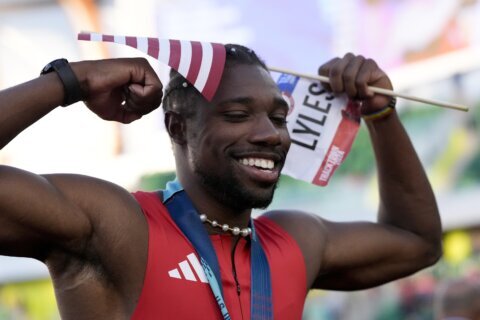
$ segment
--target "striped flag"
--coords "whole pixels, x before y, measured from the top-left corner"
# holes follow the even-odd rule
[[[126,45],[137,49],[166,64],[177,71],[183,76],[209,101],[212,99],[219,85],[225,64],[226,51],[224,45],[216,43],[163,39],[147,37],[120,36],[114,35],[107,35],[89,32],[83,32],[78,35],[78,40],[110,42]]]
[[[344,95],[335,95],[326,91],[318,81],[314,81],[288,74],[280,74],[277,81],[277,85],[290,107],[287,126],[289,131],[292,143],[286,161],[283,173],[297,179],[303,180],[321,186],[326,186],[333,173],[344,160],[349,152],[360,126],[360,115],[358,106]]]

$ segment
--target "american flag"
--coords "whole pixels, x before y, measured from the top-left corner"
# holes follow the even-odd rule
[[[126,45],[135,48],[164,63],[177,71],[183,76],[210,102],[218,87],[224,69],[226,53],[224,45],[216,43],[193,41],[162,39],[147,37],[109,35],[90,32],[83,32],[78,35],[78,40],[91,41],[111,42]]]

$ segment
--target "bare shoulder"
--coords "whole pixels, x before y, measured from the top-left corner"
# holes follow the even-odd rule
[[[327,236],[327,226],[326,221],[319,216],[301,211],[289,210],[275,210],[264,213],[264,216],[270,219],[276,223],[291,235],[302,248],[312,246],[312,244],[318,245],[319,244],[324,244]],[[316,254],[318,254],[317,250]]]
[[[148,253],[148,227],[139,204],[127,190],[110,182],[88,176],[65,174],[53,174],[43,176],[62,196],[76,214],[84,216],[89,222],[90,232],[78,239],[71,239],[63,245],[57,245],[45,262],[48,266],[54,282],[57,298],[60,308],[69,312],[73,310],[79,314],[89,313],[85,310],[79,311],[79,300],[84,309],[96,310],[98,314],[112,315],[120,312],[130,314],[134,309],[142,288]],[[99,305],[98,301],[107,301],[108,303]],[[67,316],[62,311],[62,316]]]
[[[279,225],[293,236],[295,237],[298,233],[298,235],[302,239],[305,235],[305,231],[313,231],[319,235],[324,234],[325,222],[322,218],[316,215],[302,211],[294,210],[274,210],[263,213],[263,216],[267,217]]]
[[[129,278],[122,274],[121,270],[143,269],[146,262],[148,243],[148,227],[139,205],[135,199],[126,189],[107,181],[87,176],[66,174],[43,175],[47,180],[61,192],[68,202],[73,204],[81,214],[86,216],[91,226],[91,231],[82,239],[73,239],[64,247],[58,248],[50,261],[45,261],[50,265],[64,265],[68,260],[80,264],[90,265],[97,270],[101,270],[103,274],[116,275],[123,275],[119,278]],[[115,282],[119,279],[109,279]]]
[[[135,239],[138,235],[146,232],[146,223],[139,205],[133,196],[125,189],[111,182],[88,176],[68,174],[52,174],[42,176],[49,181],[56,189],[60,191],[65,199],[75,207],[89,220],[91,227],[91,231],[86,240],[88,245],[102,251],[104,247],[117,246],[123,242],[127,243]]]
[[[305,261],[307,276],[307,286],[310,287],[313,283],[320,269],[323,255],[327,241],[327,226],[326,221],[316,215],[300,211],[278,210],[265,212],[264,216],[273,221],[288,233],[297,243],[302,252]]]
[[[116,215],[129,214],[138,215],[139,212],[135,213],[131,212],[141,210],[134,197],[124,188],[118,185],[108,181],[89,176],[74,174],[50,174],[42,176],[51,184],[61,191],[66,200],[78,206],[94,223],[97,219],[104,220],[110,215]]]
[[[69,303],[85,293],[89,296],[88,301],[95,304],[97,299],[108,298],[112,305],[118,304],[121,308],[106,306],[107,311],[127,309],[131,311],[134,307],[142,287],[148,253],[148,226],[140,206],[134,197],[125,189],[110,182],[88,176],[64,174],[55,174],[42,176],[61,192],[68,202],[73,203],[81,214],[86,216],[91,226],[91,231],[86,238],[70,240],[68,244],[57,248],[46,261],[55,283],[59,303],[68,308],[76,308]]]

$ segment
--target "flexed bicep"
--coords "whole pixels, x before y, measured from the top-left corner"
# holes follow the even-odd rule
[[[336,223],[324,221],[327,234],[324,253],[322,257],[321,267],[313,286],[315,288],[338,290],[355,290],[368,288],[386,283],[411,274],[434,263],[438,258],[435,252],[431,252],[431,245],[420,236],[409,231],[385,224],[365,222]]]
[[[32,257],[43,260],[48,253],[49,248],[78,239],[87,238],[92,231],[91,222],[86,214],[70,200],[66,198],[65,194],[49,181],[48,178],[18,169],[6,166],[0,166],[0,226],[0,254],[16,256],[23,256]]]
[[[128,191],[117,185],[100,179],[81,175],[65,174],[38,175],[18,169],[0,165],[0,254],[5,255],[32,257],[45,262],[52,252],[61,252],[70,256],[80,257],[88,252],[111,252],[111,247],[119,244],[119,239],[144,223],[137,203]]]

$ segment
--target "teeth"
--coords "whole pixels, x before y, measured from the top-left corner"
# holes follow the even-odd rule
[[[268,169],[273,169],[274,167],[274,162],[272,161],[267,161]]]
[[[264,159],[261,160],[261,165],[259,165],[263,168],[268,168],[268,165],[266,160]]]
[[[274,161],[272,160],[267,159],[251,158],[243,158],[239,160],[241,164],[270,170],[274,168]]]

